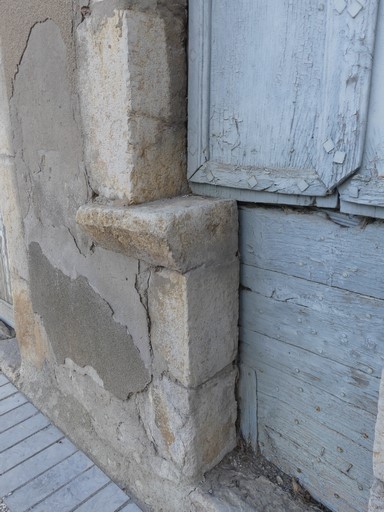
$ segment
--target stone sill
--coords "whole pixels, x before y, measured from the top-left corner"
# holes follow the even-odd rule
[[[236,201],[206,198],[195,196],[183,196],[132,206],[119,206],[107,204],[90,203],[79,208],[76,218],[79,225],[101,246],[109,250],[117,251],[155,266],[163,267],[184,273],[201,265],[209,265],[233,259],[237,252],[238,242],[237,238],[238,228],[237,208]]]

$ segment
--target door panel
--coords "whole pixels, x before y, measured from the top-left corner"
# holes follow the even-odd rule
[[[196,0],[190,3],[190,53],[189,130],[189,175],[192,183],[290,195],[309,196],[325,196],[360,166],[363,152],[378,1],[367,2],[364,8],[359,2],[304,0],[273,0],[266,2],[259,0]]]

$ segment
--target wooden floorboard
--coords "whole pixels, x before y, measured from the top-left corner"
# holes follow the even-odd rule
[[[0,495],[10,512],[76,512],[141,512],[140,508],[131,501],[130,497],[115,484],[84,454],[80,451],[41,413],[0,373]]]

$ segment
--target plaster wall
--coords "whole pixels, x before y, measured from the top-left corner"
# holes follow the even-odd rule
[[[28,2],[0,0],[1,19],[0,26],[0,201],[9,243],[16,329],[22,361],[17,380],[23,391],[63,430],[121,484],[127,487],[150,510],[200,510],[193,498],[197,480],[235,446],[236,404],[234,394],[236,377],[238,260],[237,255],[237,211],[234,202],[182,197],[151,204],[134,210],[143,221],[140,233],[127,205],[188,193],[185,172],[185,2],[128,1]],[[105,208],[123,234],[100,224],[99,208]],[[88,226],[79,226],[81,206],[89,204]],[[220,312],[226,319],[227,332],[215,327],[213,320]],[[118,210],[126,220],[120,225],[115,214]],[[159,241],[145,244],[155,234]],[[202,240],[197,249],[192,241]],[[126,238],[131,243],[120,248]]]

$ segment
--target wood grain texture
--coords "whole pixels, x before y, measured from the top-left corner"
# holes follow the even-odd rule
[[[258,414],[258,441],[262,453],[289,474],[293,475],[318,499],[336,512],[361,512],[367,509],[372,473],[372,455],[380,377],[384,362],[384,348],[382,322],[384,306],[382,266],[384,246],[381,242],[384,225],[379,221],[366,225],[343,214],[299,212],[288,209],[244,206],[240,208],[241,290],[240,341],[240,364],[255,371],[257,383],[257,398],[254,404]],[[240,396],[250,400],[250,393],[243,389]],[[246,418],[252,406],[244,403]]]
[[[241,229],[240,240],[240,250],[243,263],[298,277],[380,299],[384,299],[384,275],[382,268],[384,257],[383,223],[379,221],[365,224],[363,220],[360,225],[346,229],[341,225],[329,221],[327,213],[288,211],[272,208],[251,208],[241,207],[239,212]]]
[[[240,364],[240,371],[238,391],[238,395],[239,407],[242,412],[240,420],[240,429],[244,440],[251,445],[254,450],[257,451],[258,436],[257,429],[257,382],[255,369],[245,364]]]
[[[371,93],[370,94],[366,140],[361,168],[355,177],[349,180],[339,187],[342,210],[357,214],[383,218],[384,211],[380,209],[384,207],[384,127],[383,123],[384,113],[384,103],[382,99],[382,92],[384,88],[384,5],[382,1],[379,6],[378,19],[376,30],[376,43],[373,63]],[[353,207],[353,204],[368,206],[372,208]],[[343,203],[351,203],[346,205]]]
[[[190,92],[189,174],[191,181],[209,184],[215,179],[218,185],[251,190],[269,190],[274,193],[306,195],[324,195],[360,167],[365,134],[378,0],[372,0],[356,12],[351,4],[339,13],[333,2],[274,0],[267,2],[244,0],[238,2],[210,0],[197,0],[190,3]],[[221,167],[220,172],[212,173],[212,168]],[[323,146],[328,141],[327,151]]]
[[[243,202],[259,203],[264,204],[286,205],[295,206],[316,206],[326,208],[336,208],[338,204],[338,196],[336,193],[331,195],[314,197],[312,196],[282,194],[274,192],[258,191],[241,189],[214,185],[210,184],[190,182],[190,187],[193,193],[199,195],[219,198],[232,199]]]

